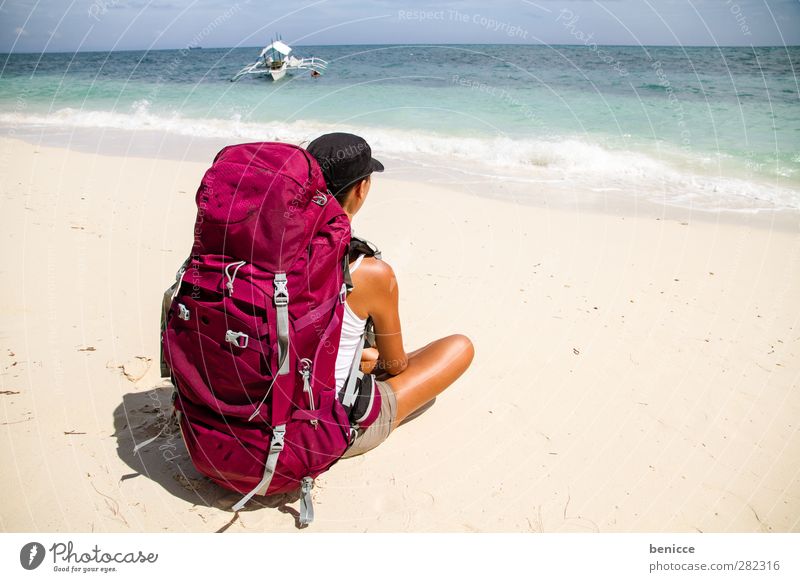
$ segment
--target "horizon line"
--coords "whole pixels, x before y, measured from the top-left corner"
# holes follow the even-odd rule
[[[137,52],[147,52],[193,50],[252,49],[264,48],[259,45],[225,46],[203,46],[188,45],[179,47],[165,48],[98,49],[84,50],[9,51],[2,51],[0,54],[13,55],[24,55],[98,53]],[[584,44],[563,43],[432,43],[418,42],[420,43],[347,43],[325,44],[298,44],[293,46],[303,47],[390,46],[415,46],[419,47],[430,46],[504,46],[535,47],[588,47]],[[767,44],[749,44],[745,45],[725,44],[613,44],[591,43],[595,46],[629,48],[773,48],[798,48],[800,44],[777,45]]]

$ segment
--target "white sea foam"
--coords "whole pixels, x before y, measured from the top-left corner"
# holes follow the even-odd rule
[[[459,176],[486,181],[508,181],[536,184],[545,183],[581,187],[598,192],[622,191],[665,203],[703,208],[743,211],[756,211],[762,209],[800,209],[800,190],[741,177],[731,177],[720,172],[713,159],[690,158],[681,152],[667,152],[663,155],[611,149],[582,137],[565,137],[558,139],[447,136],[428,132],[387,128],[342,126],[313,121],[273,122],[247,122],[238,113],[229,119],[196,119],[174,114],[153,114],[150,102],[144,99],[132,104],[130,113],[63,108],[49,114],[0,113],[0,123],[8,126],[67,127],[88,129],[97,128],[137,131],[155,131],[191,137],[216,138],[233,141],[282,141],[304,145],[322,133],[333,131],[350,131],[364,136],[379,155],[435,170],[441,175],[455,179]]]

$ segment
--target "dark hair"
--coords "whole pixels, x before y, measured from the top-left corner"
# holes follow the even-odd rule
[[[345,201],[359,184],[364,181],[370,179],[370,175],[369,175],[357,180],[349,186],[335,195],[333,196],[341,206],[344,206]]]

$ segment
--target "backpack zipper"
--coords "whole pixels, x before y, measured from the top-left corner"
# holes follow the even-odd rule
[[[303,390],[308,393],[309,405],[309,411],[315,411],[314,397],[310,382],[311,368],[312,363],[311,360],[307,358],[303,358],[300,362],[299,372],[303,378]],[[317,419],[311,419],[310,421],[314,428],[318,429],[318,423]]]

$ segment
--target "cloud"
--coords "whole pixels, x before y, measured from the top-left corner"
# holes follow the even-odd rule
[[[18,36],[28,36],[29,33],[22,27],[18,27],[14,29],[14,33]]]

